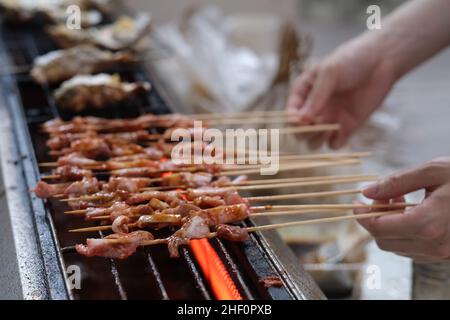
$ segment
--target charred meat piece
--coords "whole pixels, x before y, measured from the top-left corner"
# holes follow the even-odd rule
[[[129,233],[129,229],[128,225],[130,221],[130,218],[127,216],[122,215],[120,216],[119,216],[113,221],[112,226],[112,231],[117,234],[125,234]]]
[[[142,188],[147,187],[150,183],[149,178],[135,178],[115,177],[111,177],[107,183],[102,185],[102,190],[107,192],[111,192],[120,190],[125,191],[130,193],[134,193],[138,192]]]
[[[248,217],[249,212],[247,206],[243,204],[239,204],[237,205],[225,206],[221,207],[217,207],[203,210],[199,212],[199,216],[200,215],[207,220],[209,225],[212,226],[236,222],[244,220]]]
[[[179,215],[167,214],[162,214],[156,213],[152,215],[146,215],[139,217],[138,221],[136,222],[136,226],[141,229],[146,228],[151,226],[153,229],[157,229],[168,226],[169,225],[173,226],[174,225],[179,225],[182,221],[180,216]]]
[[[82,44],[91,44],[103,48],[114,51],[126,49],[133,49],[138,50],[144,45],[145,37],[149,32],[151,19],[147,14],[140,14],[134,18],[126,16],[121,17],[112,24],[107,25],[100,27],[96,27],[85,29],[70,29],[64,24],[49,27],[47,31],[60,48],[67,48]]]
[[[135,231],[127,234],[112,234],[102,239],[87,239],[86,245],[80,244],[76,245],[76,250],[79,254],[90,257],[99,256],[109,258],[125,259],[135,253],[138,246],[140,246],[144,241],[153,240],[154,236],[150,232],[144,231]],[[115,240],[120,242],[118,243],[110,240]]]
[[[73,152],[77,152],[90,159],[101,160],[107,159],[112,156],[112,152],[109,146],[104,139],[100,138],[95,138],[85,138],[73,141],[71,144],[71,149]]]
[[[223,224],[216,226],[216,228],[217,236],[224,239],[231,241],[235,241],[240,242],[248,240],[249,236],[247,230],[238,226],[234,226]]]
[[[179,230],[169,237],[168,242],[168,248],[170,256],[174,258],[179,256],[178,246],[188,244],[190,239],[203,238],[207,236],[210,232],[209,227],[207,222],[202,216],[194,215],[187,220]]]
[[[265,288],[276,287],[282,287],[283,285],[283,283],[279,276],[268,276],[259,280],[258,282],[263,284]]]
[[[203,187],[202,188],[192,189],[187,190],[187,198],[190,200],[194,200],[199,197],[204,196],[215,197],[219,197],[224,200],[226,205],[242,204],[247,204],[246,200],[242,198],[236,190],[225,189],[221,188]]]
[[[42,181],[38,182],[37,186],[33,191],[37,197],[42,198],[48,198],[53,197],[60,194],[69,197],[77,197],[93,193],[98,192],[100,187],[100,182],[96,178],[88,177],[83,177],[82,181],[77,181],[72,183],[50,184]]]
[[[113,67],[133,62],[134,58],[131,54],[123,52],[113,53],[109,51],[105,51],[91,45],[81,45],[69,49],[53,51],[38,57],[35,59],[31,73],[32,78],[37,82],[41,84],[56,84],[69,79],[77,75],[85,75],[97,73],[112,69]]]
[[[146,191],[144,192],[132,195],[131,197],[126,200],[126,203],[130,205],[134,205],[151,201],[152,199],[156,199],[170,204],[171,202],[180,200],[180,193],[175,191],[171,192],[151,191]]]
[[[89,131],[92,131],[100,133],[112,133],[116,134],[126,132],[132,132],[147,129],[156,122],[159,121],[158,117],[152,114],[146,114],[136,118],[128,119],[110,119],[94,117],[91,116],[85,117],[76,116],[70,121],[65,122],[58,118],[45,122],[42,127],[48,134],[67,133],[80,133],[84,134]]]
[[[36,189],[30,190],[39,198],[50,198],[58,194],[64,194],[65,189],[71,184],[49,184],[43,181],[39,181],[35,188]]]
[[[212,208],[226,205],[225,201],[219,196],[198,196],[200,197],[196,197],[193,201],[194,204],[203,209],[210,208]]]
[[[119,76],[113,76],[106,74],[99,74],[94,76],[80,75],[62,83],[61,87],[55,91],[54,96],[59,107],[76,112],[80,112],[87,108],[102,109],[112,105],[116,105],[129,99],[137,96],[141,93],[150,90],[150,84],[146,82],[127,83],[121,81]]]
[[[57,162],[58,166],[62,166],[66,165],[80,167],[94,165],[98,164],[97,163],[97,161],[90,159],[87,158],[81,154],[77,152],[75,152],[59,158]]]
[[[213,179],[213,175],[209,173],[199,173],[181,172],[179,173],[173,173],[163,178],[162,185],[167,186],[182,186],[192,188],[196,188],[209,185]]]
[[[74,182],[68,186],[65,190],[63,194],[67,197],[71,198],[72,197],[79,197],[83,195],[87,195],[98,192],[100,189],[100,185],[101,183],[95,178],[89,178],[85,177],[80,181],[78,181]]]
[[[67,165],[62,165],[64,166],[57,167],[53,172],[54,175],[58,175],[60,180],[67,182],[65,181],[76,181],[81,180],[85,177],[90,178],[92,177],[92,171],[86,169],[82,169],[75,166]]]

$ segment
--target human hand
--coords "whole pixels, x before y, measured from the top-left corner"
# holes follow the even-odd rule
[[[450,158],[439,158],[418,167],[392,175],[366,188],[363,193],[366,197],[374,199],[376,203],[396,202],[403,201],[402,195],[421,189],[426,191],[425,198],[423,202],[414,207],[407,208],[404,213],[359,220],[360,224],[372,234],[377,244],[381,249],[412,258],[417,262],[437,262],[450,259]],[[355,210],[355,214],[368,212],[365,210]]]
[[[302,73],[296,81],[287,102],[287,111],[298,115],[302,124],[321,123],[337,123],[341,125],[341,131],[320,133],[309,136],[309,143],[311,147],[316,148],[327,142],[334,149],[342,147],[350,137],[380,105],[395,81],[388,62],[383,60],[379,50],[375,50],[372,43],[368,42],[363,36],[345,44],[333,52],[318,65]]]

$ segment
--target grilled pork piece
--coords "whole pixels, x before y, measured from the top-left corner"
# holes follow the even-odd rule
[[[199,173],[181,172],[179,173],[173,173],[163,178],[162,185],[165,186],[183,186],[193,188],[197,188],[202,186],[206,186],[210,184],[213,178],[213,175],[209,173]]]
[[[85,138],[76,140],[72,142],[70,148],[73,152],[77,152],[90,159],[101,160],[107,159],[111,157],[112,153],[111,149],[104,139],[100,138],[91,137],[89,138]]]
[[[55,91],[54,96],[59,107],[70,110],[74,112],[80,112],[85,109],[90,107],[100,109],[123,102],[138,95],[143,92],[150,90],[150,84],[147,82],[139,82],[133,83],[121,82],[120,77],[106,74],[99,74],[94,76],[80,75],[75,77],[67,81],[62,83],[61,87]]]
[[[180,245],[184,245],[188,244],[190,239],[200,238],[204,238],[209,234],[210,230],[206,219],[198,215],[194,215],[188,219],[178,231],[168,238],[168,248],[170,256],[174,258],[179,256],[179,251],[178,249]]]
[[[68,165],[62,165],[64,166],[57,167],[53,172],[54,175],[58,175],[60,180],[64,182],[71,181],[76,181],[81,180],[85,177],[90,178],[92,177],[92,171],[90,170],[78,168],[79,167]]]
[[[224,201],[226,205],[247,204],[247,201],[241,197],[237,191],[235,190],[207,187],[204,187],[196,189],[187,189],[187,198],[192,201],[199,197],[203,196],[214,197],[219,197]]]
[[[158,122],[159,118],[152,114],[146,114],[136,118],[128,119],[110,119],[94,117],[89,116],[85,117],[76,116],[70,121],[65,122],[59,118],[53,119],[44,123],[42,127],[47,132],[51,134],[62,133],[85,133],[89,131],[100,132],[120,133],[125,132],[130,132],[147,129],[151,125]]]
[[[59,158],[57,162],[58,166],[62,166],[66,165],[80,167],[92,165],[96,165],[97,161],[87,158],[80,153],[76,152],[74,152]]]
[[[235,241],[242,242],[248,240],[249,236],[247,230],[238,226],[234,226],[223,224],[221,224],[216,227],[217,236],[224,239],[231,241]]]
[[[41,181],[39,182],[34,190],[31,190],[40,198],[48,198],[53,197],[56,195],[61,194],[67,197],[78,197],[80,196],[98,192],[99,191],[100,183],[96,178],[85,177],[80,181],[76,181],[72,183],[51,184]]]
[[[263,284],[265,288],[276,287],[282,287],[283,285],[283,283],[279,276],[268,276],[259,280],[258,282]]]
[[[135,178],[115,177],[110,177],[108,183],[102,185],[102,190],[107,192],[111,192],[119,190],[126,191],[130,193],[136,193],[141,189],[148,186],[150,184],[150,180],[147,178]]]
[[[120,17],[117,21],[112,24],[100,27],[96,27],[85,29],[70,29],[64,24],[49,27],[47,31],[60,48],[67,48],[82,44],[90,44],[113,51],[128,49],[140,49],[145,41],[144,37],[149,33],[151,19],[149,15],[145,14],[140,14],[134,18],[126,16]]]
[[[177,202],[181,199],[181,195],[180,192],[174,191],[165,192],[157,191],[147,191],[133,195],[125,201],[129,205],[134,205],[151,201],[153,199],[157,199],[165,202],[169,204],[169,205],[173,202]]]
[[[80,244],[75,246],[77,252],[82,255],[90,257],[97,256],[111,258],[124,259],[136,252],[137,247],[141,245],[144,241],[153,240],[154,236],[150,232],[144,231],[135,231],[127,234],[111,234],[102,239],[87,239],[86,245]],[[115,243],[108,240],[121,240],[125,243]]]
[[[128,225],[130,222],[130,218],[127,216],[121,215],[114,220],[112,224],[112,231],[117,234],[125,234],[129,233],[129,229]]]
[[[109,51],[105,51],[91,45],[82,45],[64,50],[57,50],[38,57],[34,60],[33,67],[31,71],[32,78],[37,82],[41,84],[56,84],[71,78],[77,75],[84,75],[93,74],[112,69],[113,67],[133,62],[134,58],[131,54],[123,52],[113,53]]]

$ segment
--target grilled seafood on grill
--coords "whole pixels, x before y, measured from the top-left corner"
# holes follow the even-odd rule
[[[44,55],[37,57],[34,61],[31,73],[32,78],[37,82],[41,84],[56,84],[71,78],[77,75],[89,74],[93,74],[108,70],[119,65],[131,63],[135,61],[134,57],[130,53],[122,52],[111,53],[110,51],[102,50],[92,45],[87,44],[74,47],[69,49],[52,51]]]
[[[63,24],[54,26],[50,26],[47,30],[50,35],[60,48],[67,48],[82,44],[90,44],[113,51],[128,49],[129,50],[139,50],[144,44],[145,37],[150,29],[150,24],[151,20],[149,15],[145,14],[139,14],[134,18],[126,16],[122,16],[112,24],[99,27],[94,27],[86,29],[69,29]]]
[[[148,82],[138,82],[132,83],[122,82],[119,76],[115,75],[101,74],[92,76],[84,75],[79,75],[67,81],[62,83],[61,87],[55,91],[54,95],[57,105],[62,108],[70,110],[74,112],[79,112],[90,107],[100,109],[123,102],[144,92],[149,91],[151,87]]]

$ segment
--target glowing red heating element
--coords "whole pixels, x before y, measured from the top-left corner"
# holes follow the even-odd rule
[[[190,241],[190,246],[202,270],[205,277],[210,284],[215,296],[219,300],[242,300],[242,296],[241,296],[229,274],[218,255],[207,239],[194,239]]]

